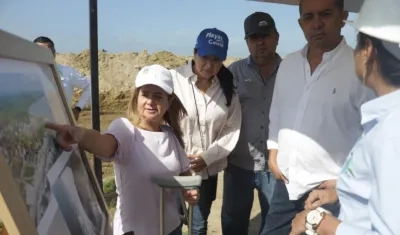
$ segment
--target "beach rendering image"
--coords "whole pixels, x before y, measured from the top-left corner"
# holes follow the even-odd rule
[[[50,197],[50,186],[46,178],[47,172],[51,167],[60,155],[61,151],[56,146],[54,137],[47,132],[44,128],[44,124],[45,120],[52,119],[50,108],[46,102],[45,94],[41,87],[40,77],[31,76],[23,74],[0,74],[0,153],[5,159],[12,171],[14,179],[25,202],[30,215],[36,224],[38,224],[46,209],[49,203]],[[39,115],[40,111],[44,111]]]

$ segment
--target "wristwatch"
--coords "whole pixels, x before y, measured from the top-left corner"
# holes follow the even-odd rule
[[[323,209],[322,207],[319,207],[315,209],[310,211],[307,215],[306,218],[306,234],[309,235],[317,235],[317,232],[316,232],[321,222],[327,214],[331,214],[332,213],[327,210]]]

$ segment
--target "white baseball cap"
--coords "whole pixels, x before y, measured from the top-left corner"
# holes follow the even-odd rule
[[[358,15],[358,17],[355,22],[346,22],[352,25],[359,31],[368,35],[388,42],[400,44],[400,0],[364,0],[363,4]]]
[[[169,70],[160,65],[156,64],[154,65],[146,66],[141,69],[138,73],[136,77],[135,84],[136,89],[145,85],[154,85],[159,87],[163,89],[167,94],[171,95],[173,92],[173,82],[172,75]]]

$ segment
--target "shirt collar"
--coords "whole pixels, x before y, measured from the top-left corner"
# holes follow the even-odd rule
[[[257,67],[257,66],[254,61],[251,55],[249,55],[246,59],[247,64],[250,66],[252,66]],[[279,66],[279,65],[282,60],[282,59],[279,54],[275,53],[276,57],[275,57],[277,61],[277,66]]]
[[[361,123],[363,126],[372,121],[377,120],[385,116],[396,108],[400,106],[400,89],[390,93],[376,98],[367,102],[361,106]]]
[[[344,37],[342,37],[342,41],[339,43],[337,47],[330,51],[323,54],[323,60],[329,60],[333,58],[337,53],[341,51],[341,49],[345,48],[347,45],[346,41]],[[306,60],[307,56],[308,48],[308,44],[307,44],[302,48],[301,53],[301,54]]]
[[[273,71],[270,75],[270,76],[274,76],[278,70],[279,67],[282,60],[282,59],[279,54],[276,53],[276,57],[275,57],[277,61],[277,62],[274,69],[271,71]],[[249,67],[250,66],[256,68],[257,68],[257,66],[254,61],[252,57],[250,56],[252,55],[248,56],[246,60]]]

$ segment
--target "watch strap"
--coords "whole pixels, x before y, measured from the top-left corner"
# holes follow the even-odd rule
[[[319,208],[316,208],[316,210],[322,213],[323,212],[327,214],[331,214],[331,212],[321,207],[317,207]]]
[[[306,230],[314,231],[313,230],[313,225],[307,222],[306,223]]]
[[[306,233],[308,235],[319,235],[317,233],[311,230],[306,230],[305,234]]]
[[[319,207],[313,210],[316,211],[320,213],[321,214],[321,218],[316,224],[312,224],[307,221],[307,218],[306,221],[306,230],[307,235],[317,235],[317,233],[316,231],[323,220],[327,214],[331,214],[331,212],[321,207]],[[307,232],[308,230],[309,232],[308,234]]]

